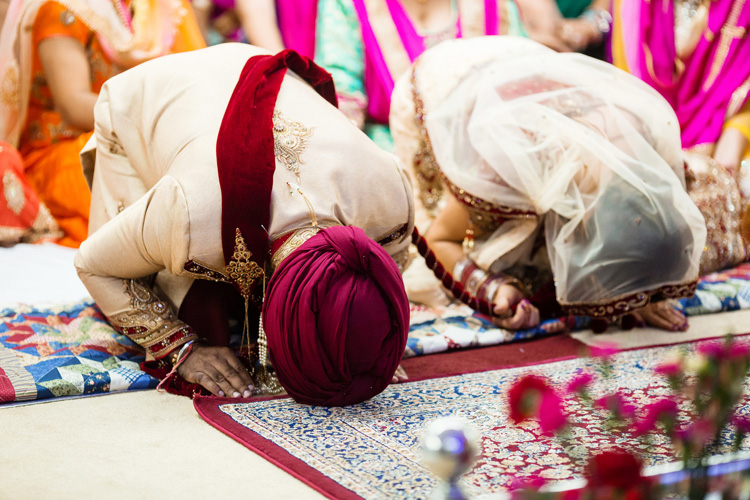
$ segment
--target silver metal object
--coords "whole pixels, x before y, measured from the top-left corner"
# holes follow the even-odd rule
[[[442,481],[433,492],[432,500],[463,500],[467,498],[458,483],[461,476],[471,468],[479,452],[479,440],[475,431],[466,421],[453,417],[437,419],[427,427],[422,442],[422,451],[423,463],[435,473]]]

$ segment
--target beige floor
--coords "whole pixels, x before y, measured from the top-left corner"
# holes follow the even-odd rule
[[[256,499],[319,499],[324,497],[203,421],[195,411],[189,399],[151,391],[143,391],[16,407],[0,408],[0,500],[86,500],[91,499],[114,500],[172,500],[249,498]]]

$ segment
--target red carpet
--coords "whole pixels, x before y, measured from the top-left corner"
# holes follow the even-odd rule
[[[401,363],[412,381],[508,368],[534,365],[576,357],[587,350],[584,344],[566,335],[555,335],[549,337],[545,337],[487,347],[447,352],[438,354],[408,358]]]

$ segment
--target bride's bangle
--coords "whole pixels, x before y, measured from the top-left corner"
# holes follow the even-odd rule
[[[492,274],[488,273],[477,266],[471,259],[466,258],[461,260],[455,265],[453,274],[454,278],[460,282],[468,293],[477,298],[493,303],[496,296],[499,290],[502,285],[510,285],[515,287],[519,290],[528,298],[529,294],[527,288],[521,281],[511,276],[499,273]]]

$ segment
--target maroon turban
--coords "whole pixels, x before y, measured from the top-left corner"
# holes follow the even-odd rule
[[[302,245],[281,263],[269,283],[263,313],[270,357],[280,382],[289,394],[299,403],[327,406],[346,406],[364,401],[382,392],[391,381],[404,352],[409,327],[409,306],[402,278],[396,265],[388,253],[359,228],[336,226],[321,231]]]

